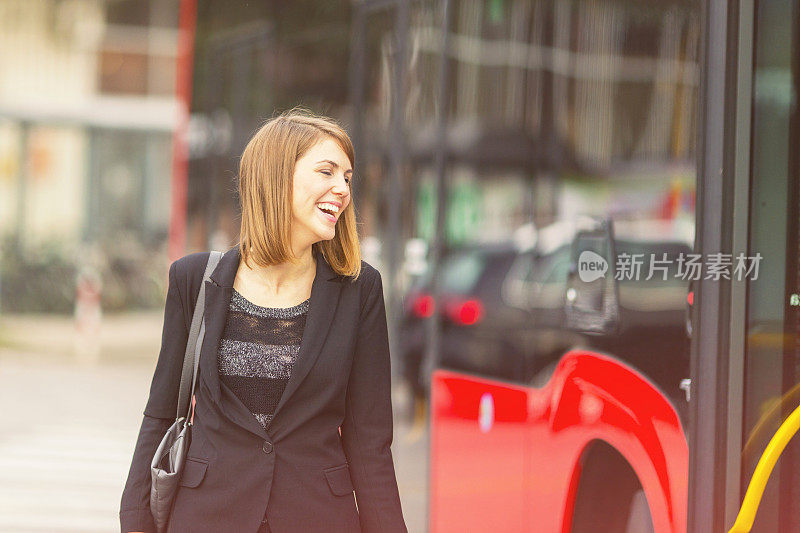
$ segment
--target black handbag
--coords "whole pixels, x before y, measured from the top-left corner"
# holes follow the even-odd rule
[[[190,442],[194,411],[193,399],[199,359],[205,328],[204,316],[205,304],[205,284],[221,258],[222,252],[212,251],[210,253],[194,310],[185,353],[178,398],[176,420],[169,428],[158,446],[151,463],[151,478],[150,509],[159,533],[165,531],[185,461]]]

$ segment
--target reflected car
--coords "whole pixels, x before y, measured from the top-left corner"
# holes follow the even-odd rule
[[[443,256],[440,268],[439,301],[435,301],[431,291],[431,275],[426,274],[409,290],[404,299],[404,312],[400,325],[398,338],[405,378],[418,397],[427,396],[426,377],[423,362],[426,346],[426,319],[436,312],[441,318],[440,357],[439,366],[469,373],[489,374],[502,379],[511,379],[521,373],[525,363],[525,341],[518,333],[529,325],[530,313],[512,305],[503,298],[501,288],[510,268],[519,254],[512,242],[493,245],[479,245],[452,249]]]

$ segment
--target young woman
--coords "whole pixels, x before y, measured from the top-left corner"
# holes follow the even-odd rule
[[[226,252],[206,283],[205,336],[201,351],[191,443],[167,530],[178,532],[406,532],[391,453],[392,419],[388,338],[381,275],[361,259],[350,187],[355,153],[347,133],[332,120],[295,109],[267,122],[248,143],[240,163],[239,190],[242,207],[240,243]],[[208,256],[208,252],[188,255],[171,264],[161,349],[121,505],[122,532],[152,531],[154,527],[149,507],[150,465],[156,446],[175,417],[180,376],[192,314]]]

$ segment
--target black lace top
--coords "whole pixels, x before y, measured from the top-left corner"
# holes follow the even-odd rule
[[[289,378],[300,347],[310,300],[288,308],[269,308],[256,305],[246,299],[234,289],[231,300],[226,324],[220,344],[217,361],[220,379],[245,405],[265,428],[272,418]]]

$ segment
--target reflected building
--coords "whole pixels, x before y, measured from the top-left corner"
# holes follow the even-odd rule
[[[579,214],[612,214],[618,217],[693,218],[694,180],[694,140],[697,111],[699,20],[696,2],[491,1],[463,0],[450,2],[449,82],[444,93],[440,92],[443,2],[410,2],[406,25],[398,3],[365,1],[355,3],[354,32],[365,34],[354,49],[360,105],[364,153],[368,194],[379,195],[380,183],[388,173],[392,154],[401,151],[408,156],[402,171],[402,236],[431,238],[433,219],[437,119],[443,111],[447,113],[446,139],[448,194],[447,234],[449,243],[506,237],[518,226],[529,221],[540,225]],[[392,99],[399,95],[403,139],[392,134]],[[369,203],[380,213],[389,199]],[[394,70],[403,71],[403,84],[395,83]],[[402,45],[404,64],[395,63]]]

